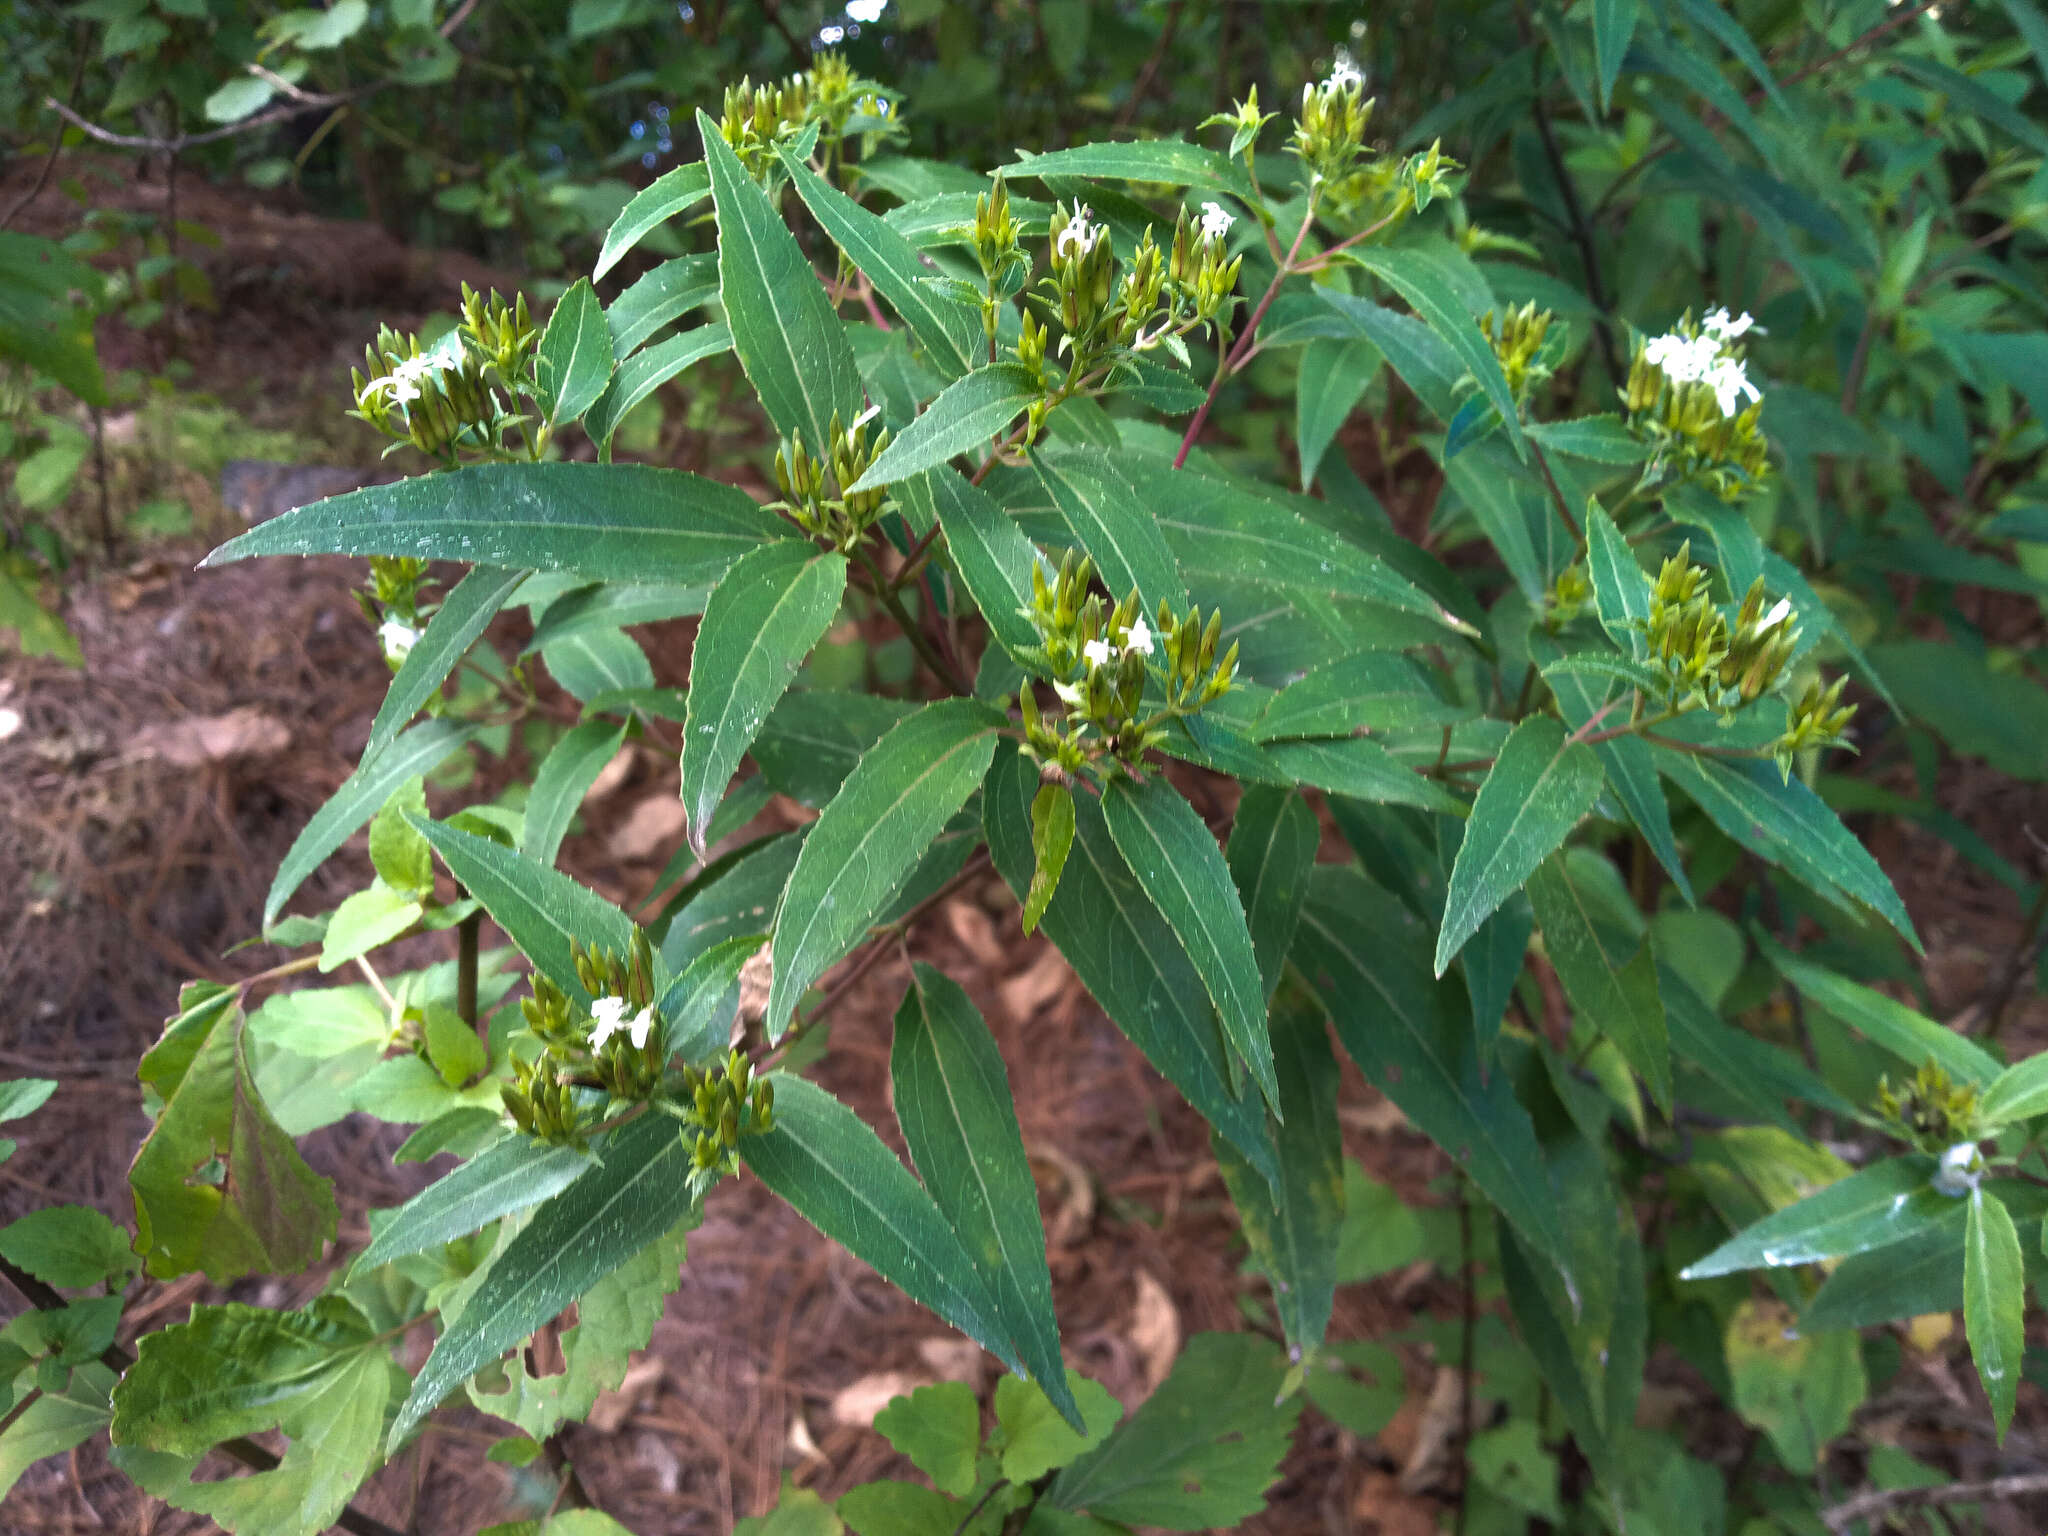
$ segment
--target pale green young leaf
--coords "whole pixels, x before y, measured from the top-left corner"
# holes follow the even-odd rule
[[[325,975],[407,932],[426,914],[424,904],[411,894],[395,889],[379,878],[368,888],[350,895],[335,911],[324,936],[318,970]]]
[[[1268,1277],[1284,1334],[1295,1359],[1314,1355],[1323,1343],[1332,1308],[1345,1221],[1345,1176],[1336,1099],[1339,1074],[1323,1010],[1297,989],[1291,989],[1276,1003],[1269,1021],[1285,1121],[1274,1130],[1282,1177],[1279,1199],[1221,1136],[1211,1138],[1254,1262]]]
[[[1059,886],[1039,925],[1115,1024],[1182,1095],[1277,1187],[1280,1172],[1259,1101],[1232,1090],[1222,1039],[1200,977],[1174,933],[1122,859],[1094,796],[1075,799],[1076,833]],[[1023,896],[1033,871],[1028,810],[1038,784],[1036,771],[1015,747],[1006,744],[993,769],[984,799],[984,822],[993,861],[1014,894]]]
[[[813,1490],[795,1488],[785,1481],[778,1506],[766,1516],[738,1520],[733,1527],[733,1536],[840,1536],[845,1527],[833,1509]]]
[[[1766,958],[1810,1003],[1824,1009],[1914,1070],[1932,1058],[1959,1084],[1988,1088],[2004,1071],[1998,1060],[1970,1039],[1884,994],[1852,981],[1830,969],[1803,960],[1762,935],[1758,938]]]
[[[980,1413],[973,1388],[963,1382],[948,1381],[921,1386],[905,1396],[896,1397],[874,1418],[873,1427],[945,1493],[963,1497],[975,1486],[977,1458],[982,1444]]]
[[[1036,1382],[1013,1376],[1002,1377],[995,1387],[993,1406],[998,1432],[1003,1437],[1002,1474],[1014,1484],[1028,1486],[1055,1469],[1066,1466],[1101,1443],[1123,1415],[1122,1405],[1102,1385],[1070,1369],[1060,1377],[1066,1400],[1076,1407],[1071,1417],[1057,1407]]]
[[[682,471],[644,466],[564,463],[488,464],[412,478],[332,497],[270,519],[212,552],[202,564],[213,566],[262,555],[341,553],[471,561],[503,567],[565,572],[594,581],[694,583],[714,580],[744,552],[787,533],[787,525],[740,489]]]
[[[668,260],[648,271],[606,308],[605,316],[617,359],[627,359],[661,328],[688,311],[716,300],[719,292],[715,253],[707,253]]]
[[[1997,1436],[2001,1443],[2013,1416],[2024,1348],[2025,1270],[2016,1229],[2008,1210],[1996,1196],[1980,1187],[1970,1192],[1964,1258],[1964,1312],[1966,1333],[1978,1372],[1990,1402]]]
[[[365,759],[304,827],[280,864],[265,901],[264,922],[267,927],[305,879],[381,808],[392,792],[409,778],[430,773],[477,734],[477,727],[440,719],[425,720],[400,734],[383,753]]]
[[[974,309],[953,300],[925,279],[930,272],[912,243],[879,216],[858,205],[783,149],[777,153],[798,194],[826,233],[904,321],[937,368],[950,380],[970,372],[988,359],[980,320]]]
[[[526,1208],[552,1196],[598,1164],[594,1155],[571,1147],[552,1147],[521,1134],[505,1135],[396,1209],[383,1213],[371,1242],[353,1262],[353,1273],[362,1274],[379,1265],[467,1235],[506,1214]]]
[[[1599,463],[1614,465],[1638,464],[1650,457],[1650,450],[1627,429],[1619,416],[1610,413],[1546,423],[1531,423],[1528,428],[1529,435],[1544,447],[1555,453]]]
[[[0,1229],[0,1256],[53,1287],[76,1288],[97,1285],[131,1270],[135,1264],[128,1232],[115,1226],[101,1211],[75,1204],[40,1207]]]
[[[27,1078],[0,1081],[0,1122],[23,1118],[43,1106],[57,1089],[58,1083],[52,1079]]]
[[[95,1360],[73,1367],[64,1385],[57,1391],[44,1391],[12,1415],[4,1431],[0,1431],[0,1500],[4,1500],[24,1472],[41,1460],[68,1452],[102,1430],[110,1421],[109,1395],[116,1382],[115,1373]]]
[[[1226,851],[1226,861],[1245,912],[1265,996],[1271,1002],[1294,938],[1320,838],[1316,817],[1300,794],[1273,786],[1247,785],[1240,799]]]
[[[1684,1270],[1681,1279],[1698,1280],[1749,1269],[1816,1263],[1863,1253],[1909,1239],[1944,1217],[1955,1202],[1932,1189],[1933,1162],[1925,1156],[1913,1154],[1884,1160],[1857,1171],[1792,1204],[1771,1212]]]
[[[681,791],[692,842],[702,854],[707,826],[745,752],[804,659],[838,612],[846,585],[847,561],[842,554],[823,552],[804,540],[788,540],[765,546],[741,558],[712,592],[695,640],[681,758]]]
[[[913,518],[928,528],[934,518],[943,530],[949,557],[995,639],[1013,658],[1019,658],[1040,644],[1040,636],[1028,615],[1031,605],[1031,569],[1040,559],[1035,547],[987,493],[951,470],[939,469],[898,483],[893,489]]]
[[[1004,1063],[985,1022],[960,986],[930,966],[918,965],[895,1019],[891,1064],[895,1109],[911,1158],[931,1196],[967,1251],[995,1303],[996,1320],[1031,1373],[1067,1420],[1079,1424],[1080,1412],[1066,1385],[1036,1189],[1016,1117]]]
[[[1765,1432],[1787,1470],[1810,1477],[1829,1443],[1847,1430],[1868,1389],[1857,1336],[1847,1331],[1811,1334],[1789,1328],[1790,1314],[1777,1302],[1749,1300],[1742,1303],[1728,1321],[1724,1342],[1733,1406],[1744,1419]]]
[[[614,1132],[601,1146],[599,1163],[542,1204],[495,1260],[485,1278],[437,1340],[389,1431],[387,1449],[403,1446],[423,1418],[466,1379],[562,1311],[567,1305],[699,1209],[698,1185],[691,1179],[692,1154],[667,1116],[647,1114]]]
[[[1016,363],[989,364],[952,382],[903,431],[896,435],[848,491],[875,489],[944,466],[953,456],[977,449],[993,449],[993,441],[1043,392],[1029,371]]]
[[[602,393],[611,376],[614,361],[612,336],[589,279],[578,279],[556,303],[540,339],[535,357],[535,376],[550,425],[558,426],[576,421]]]
[[[1594,803],[1604,778],[1592,748],[1568,740],[1563,725],[1548,716],[1533,716],[1516,726],[1480,787],[1449,883],[1433,968],[1439,977],[1479,924],[1557,848]]]
[[[1249,203],[1253,197],[1250,180],[1235,160],[1216,151],[1174,138],[1119,142],[1102,141],[1044,154],[1024,154],[1004,171],[1013,180],[1054,176],[1070,176],[1184,187],[1229,193]]]
[[[1319,337],[1309,340],[1302,351],[1297,370],[1295,435],[1302,490],[1306,491],[1313,483],[1322,460],[1336,434],[1358,403],[1383,363],[1383,354],[1368,340]]]
[[[1443,699],[1425,668],[1411,657],[1396,652],[1362,651],[1324,663],[1281,690],[1268,704],[1251,731],[1254,739],[1266,743],[1291,738],[1348,737],[1361,730],[1375,733],[1449,724],[1472,715],[1473,709]]]
[[[1282,1112],[1265,1015],[1259,965],[1240,899],[1221,850],[1199,814],[1163,776],[1152,776],[1142,786],[1120,776],[1102,796],[1106,822],[1119,851],[1149,897],[1176,933],[1219,1011],[1224,1035],[1236,1057],[1246,1065],[1274,1113]]]
[[[479,902],[532,964],[574,1000],[589,997],[577,977],[571,951],[571,943],[596,944],[622,956],[628,949],[634,924],[624,913],[573,879],[492,841],[434,821],[416,823],[454,876]]]
[[[652,230],[705,198],[711,190],[707,165],[700,162],[676,167],[636,194],[626,205],[608,229],[591,276],[593,281],[601,279]]]
[[[1562,1265],[1565,1249],[1558,1210],[1532,1124],[1505,1072],[1484,1070],[1467,1017],[1451,1009],[1446,987],[1431,975],[1425,929],[1413,914],[1351,868],[1318,868],[1295,943],[1294,960],[1331,1013],[1340,1039],[1374,1086],[1387,1095],[1420,1130],[1451,1152],[1465,1173],[1537,1251]]]
[[[734,350],[776,430],[785,436],[800,430],[809,451],[819,454],[830,441],[832,419],[849,429],[863,410],[864,393],[855,357],[823,286],[778,210],[752,180],[711,119],[700,110],[696,120],[703,139],[718,224],[721,293]]]
[[[976,701],[956,698],[931,704],[892,728],[857,766],[809,832],[792,871],[775,924],[774,975],[763,1025],[771,1040],[779,1038],[802,994],[861,937],[943,826],[959,811],[987,773],[1003,717]]]
[[[1103,584],[1116,600],[1135,588],[1139,594],[1141,615],[1153,615],[1163,602],[1179,613],[1188,606],[1188,594],[1170,547],[1135,484],[1117,460],[1094,450],[1073,450],[1056,455],[1034,454],[1031,462],[1050,501],[1084,551],[1092,557]]]
[[[583,427],[605,461],[610,463],[611,443],[621,423],[648,396],[698,362],[723,352],[733,345],[733,336],[725,324],[708,323],[681,333],[633,355],[622,364],[590,408]]]
[[[1034,866],[1031,882],[1023,901],[1022,930],[1028,934],[1034,930],[1055,893],[1074,837],[1075,819],[1072,791],[1064,784],[1048,783],[1041,786],[1033,801],[1031,817]]]
[[[1105,1442],[1060,1473],[1044,1497],[1056,1509],[1087,1512],[1100,1518],[1187,1531],[1229,1527],[1261,1511],[1301,1409],[1298,1395],[1277,1403],[1285,1372],[1285,1357],[1270,1343],[1251,1334],[1202,1333],[1191,1338],[1165,1381]]]
[[[1586,508],[1587,567],[1600,623],[1624,654],[1638,658],[1645,654],[1646,636],[1642,626],[1648,623],[1651,582],[1609,515],[1596,503]]]
[[[1528,448],[1511,391],[1492,348],[1478,326],[1476,314],[1460,295],[1461,289],[1475,282],[1483,289],[1484,281],[1463,255],[1447,245],[1386,248],[1367,245],[1352,249],[1350,258],[1393,288],[1448,346],[1477,381],[1484,395],[1502,416],[1506,435],[1518,458],[1527,460]]]
[[[758,1178],[822,1233],[839,1243],[911,1297],[968,1334],[1015,1371],[1023,1368],[980,1270],[933,1199],[858,1115],[823,1089],[801,1078],[775,1073],[774,1129],[741,1139],[739,1154]]]
[[[373,721],[360,761],[369,764],[430,700],[529,572],[477,565],[449,593],[404,658]]]
[[[2048,1052],[2041,1052],[2008,1067],[1993,1080],[1980,1099],[1977,1114],[1980,1127],[1988,1129],[2026,1120],[2048,1112]]]
[[[600,772],[616,756],[625,738],[625,725],[597,719],[575,726],[550,750],[535,773],[519,838],[519,851],[543,865],[552,866],[572,820]]]
[[[1527,889],[1549,958],[1578,1016],[1610,1038],[1646,1084],[1665,1116],[1672,1114],[1673,1092],[1669,1044],[1664,1005],[1659,992],[1657,964],[1647,940],[1637,941],[1607,925],[1561,854],[1553,852],[1528,879]]]
[[[426,807],[423,779],[415,775],[396,787],[371,822],[368,840],[369,857],[379,880],[396,890],[423,900],[431,896],[433,885],[432,851],[407,819],[408,814],[425,815]]]

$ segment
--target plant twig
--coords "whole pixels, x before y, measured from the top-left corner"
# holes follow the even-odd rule
[[[1626,375],[1621,366],[1611,320],[1611,302],[1606,287],[1592,228],[1576,185],[1565,164],[1548,111],[1542,99],[1539,80],[1534,109],[1534,118],[1549,167],[1565,205],[1571,234],[1585,271],[1588,294],[1595,308],[1594,330],[1610,380],[1620,386]]]
[[[63,135],[61,129],[54,138],[34,184],[0,219],[0,230],[5,230],[38,198],[47,185],[63,149]],[[69,99],[76,101],[89,51],[82,45],[77,47],[73,75],[67,95]],[[77,34],[79,44],[83,43],[85,34],[82,27]]]
[[[1861,1494],[1822,1511],[1822,1520],[1830,1532],[1842,1536],[1855,1522],[1909,1508],[1940,1507],[1963,1503],[1981,1503],[1993,1506],[2008,1505],[2019,1498],[2048,1493],[2048,1473],[2030,1473],[1977,1481],[1922,1487],[1876,1490]]]
[[[1185,0],[1174,0],[1154,48],[1141,68],[1125,104],[1118,113],[1113,125],[1118,129],[1126,128],[1134,120],[1137,110],[1152,86],[1173,44],[1185,10]]]
[[[1461,1350],[1459,1364],[1460,1386],[1460,1474],[1457,1506],[1454,1521],[1454,1536],[1464,1536],[1471,1479],[1469,1450],[1474,1430],[1474,1356],[1477,1320],[1476,1280],[1473,1245],[1470,1189],[1461,1186],[1459,1207],[1461,1320],[1460,1325]]]

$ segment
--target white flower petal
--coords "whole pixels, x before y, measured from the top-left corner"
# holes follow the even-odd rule
[[[1145,656],[1153,655],[1155,648],[1152,633],[1144,620],[1141,616],[1125,631],[1124,644],[1126,649]]]
[[[384,621],[379,627],[378,636],[386,657],[395,663],[403,661],[417,642],[420,633],[412,626],[399,619],[393,618]]]
[[[1102,666],[1113,660],[1115,653],[1114,648],[1107,642],[1101,639],[1094,639],[1085,643],[1083,649],[1084,659],[1092,666]]]

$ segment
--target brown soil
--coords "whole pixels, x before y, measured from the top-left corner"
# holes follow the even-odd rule
[[[145,1128],[133,1069],[186,978],[251,976],[277,952],[227,950],[254,932],[271,872],[298,829],[350,769],[389,677],[349,594],[361,572],[342,560],[267,562],[194,573],[195,545],[106,572],[70,594],[65,613],[85,645],[85,669],[8,659],[0,699],[23,723],[0,747],[0,981],[0,1074],[57,1076],[61,1088],[47,1109],[13,1127],[22,1147],[0,1170],[0,1223],[53,1200],[81,1201],[129,1221],[125,1168]],[[572,1427],[563,1444],[595,1502],[643,1534],[728,1531],[734,1518],[768,1508],[785,1476],[829,1495],[872,1477],[911,1472],[873,1429],[834,1417],[840,1394],[881,1374],[963,1373],[990,1387],[989,1363],[743,1177],[715,1194],[633,1394],[619,1402],[615,1433]],[[968,886],[915,932],[908,951],[961,979],[989,1019],[1009,1065],[1027,1143],[1039,1154],[1058,1308],[1071,1362],[1136,1403],[1163,1337],[1239,1327],[1264,1286],[1240,1273],[1242,1251],[1202,1125],[1111,1027],[1042,940],[1019,936],[1014,901],[992,876]],[[373,322],[347,306],[389,298],[384,278],[308,301],[287,282],[215,283],[235,298],[234,324],[195,319],[182,339],[200,383],[279,421],[327,401]],[[1449,1504],[1399,1487],[1437,1373],[1424,1345],[1403,1344],[1410,1401],[1385,1434],[1364,1443],[1308,1410],[1269,1511],[1245,1530],[1423,1536]],[[1962,1011],[2010,955],[2021,919],[2013,897],[1921,834],[1884,829],[1873,837],[1929,940],[1928,981],[1943,1010]],[[430,1536],[451,1536],[517,1513],[533,1482],[481,1459],[490,1421],[462,1412],[358,1496],[367,1512]],[[96,1442],[30,1471],[5,1506],[8,1531],[181,1533],[210,1527],[138,1496]],[[1887,1392],[1885,1432],[1925,1457],[1970,1472],[1983,1410],[1959,1337],[1912,1363]],[[631,848],[618,835],[638,808],[673,795],[673,761],[647,751],[632,777],[592,803],[562,865],[617,899],[641,899],[681,838]],[[836,1014],[824,1081],[885,1128],[890,1020],[906,974],[894,956],[863,978]],[[308,1159],[339,1183],[345,1233],[417,1189],[421,1174],[388,1161],[403,1133],[356,1116],[308,1140]],[[1439,1201],[1448,1164],[1349,1069],[1343,1089],[1347,1151],[1412,1200]],[[1456,1277],[1427,1266],[1340,1291],[1332,1339],[1381,1339],[1458,1310]],[[2041,800],[1962,769],[1953,804],[2018,862],[2011,826],[2048,827]],[[1659,1410],[1695,1427],[1695,1449],[1731,1468],[1744,1447],[1740,1429],[1699,1410],[1699,1387],[1673,1361],[1653,1364]],[[193,1278],[141,1287],[130,1324],[159,1323],[222,1293]],[[296,905],[323,911],[368,874],[360,835],[312,883]],[[247,215],[239,198],[203,216],[232,230],[226,250],[258,249],[272,215]],[[319,1275],[230,1287],[239,1298],[292,1305],[318,1290]],[[664,680],[680,678],[689,624],[647,632]],[[2025,979],[2012,1031],[2032,1047],[2048,1042],[2048,1015]],[[2044,1419],[2030,1387],[2008,1453]],[[339,248],[332,230],[311,232],[315,251]],[[448,303],[453,280],[441,286],[413,302]]]

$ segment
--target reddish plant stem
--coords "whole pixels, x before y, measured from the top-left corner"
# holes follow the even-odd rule
[[[1251,348],[1256,330],[1287,277],[1294,271],[1293,264],[1314,221],[1314,206],[1312,200],[1295,239],[1249,319],[1235,346],[1222,361],[1203,401],[1189,427],[1173,463],[1175,469],[1182,468],[1210,412],[1224,382],[1241,367]]]

